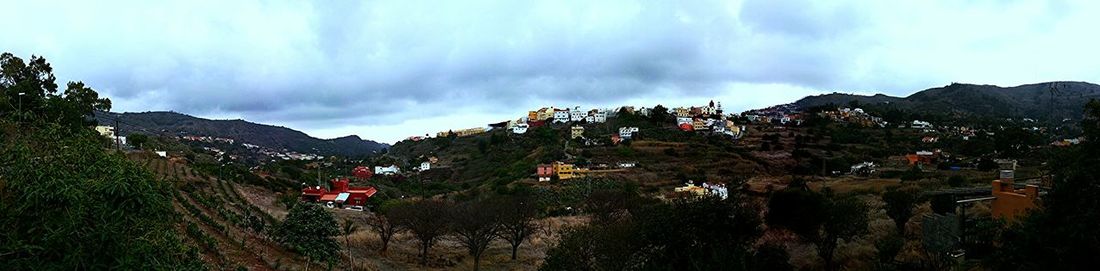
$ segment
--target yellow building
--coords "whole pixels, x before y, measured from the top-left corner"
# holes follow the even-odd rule
[[[579,126],[572,126],[571,129],[571,139],[582,138],[583,138],[584,128],[585,127]]]
[[[554,114],[554,110],[551,106],[550,108],[545,107],[540,109],[536,112],[536,120],[540,121],[549,119],[553,118]]]
[[[536,111],[529,111],[528,115],[527,117],[529,121],[538,121],[538,112]]]
[[[554,171],[559,178],[559,180],[565,180],[572,179],[578,177],[575,173],[576,170],[574,164],[569,164],[558,162],[553,163]]]
[[[455,131],[456,135],[460,137],[469,136],[483,133],[485,132],[485,128],[477,127],[479,128],[473,128],[463,129]]]
[[[437,137],[448,137],[452,133],[459,137],[469,136],[479,134],[486,132],[486,128],[477,127],[479,128],[472,128],[449,131],[437,132]]]
[[[115,131],[114,127],[110,126],[96,126],[95,129],[101,136],[112,137],[115,135]]]
[[[700,119],[695,119],[692,124],[694,130],[697,131],[705,130],[709,130],[709,127],[707,127],[704,121]]]
[[[677,117],[689,117],[690,115],[690,109],[682,107],[678,107],[674,109]]]
[[[695,186],[690,180],[689,183],[682,187],[677,187],[673,190],[678,193],[685,193],[692,194],[696,196],[702,196],[706,194],[706,188],[699,186]]]

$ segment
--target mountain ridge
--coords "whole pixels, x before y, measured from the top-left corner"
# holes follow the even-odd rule
[[[104,112],[95,112],[96,119],[100,124],[113,125],[118,120],[117,132],[121,135],[127,135],[137,131],[149,134],[180,136],[186,135],[230,138],[245,143],[276,149],[284,149],[304,153],[311,153],[323,155],[364,156],[390,147],[389,145],[370,140],[365,140],[356,135],[327,139],[318,138],[287,127],[251,122],[241,119],[221,120],[201,118],[181,113],[168,111],[151,111],[147,112],[126,112],[122,113]]]
[[[1049,121],[1080,120],[1083,114],[1082,107],[1091,99],[1100,99],[1100,85],[1085,82],[1069,81],[1054,81],[1006,87],[987,85],[954,83],[941,87],[931,88],[916,92],[905,97],[898,97],[881,94],[871,96],[839,93],[832,93],[805,97],[793,103],[802,108],[806,108],[831,104],[838,105],[847,105],[854,101],[862,104],[895,106],[900,109],[948,113],[988,117],[1009,118],[1031,118]]]

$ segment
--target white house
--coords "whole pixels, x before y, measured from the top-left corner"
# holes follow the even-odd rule
[[[677,122],[677,125],[680,125],[686,123],[688,124],[692,124],[694,120],[693,118],[689,117],[678,117],[676,118]]]
[[[400,171],[396,165],[392,165],[385,167],[379,166],[375,166],[375,174],[389,175],[393,175],[399,173]]]
[[[618,164],[617,164],[619,168],[632,168],[637,166],[636,162],[618,162]]]
[[[728,191],[727,187],[723,184],[711,185],[704,182],[701,186],[707,190],[708,194],[717,196],[723,200],[728,198]]]
[[[708,105],[701,108],[702,114],[707,115],[716,115],[718,109],[715,105],[714,101],[712,99]]]
[[[575,107],[573,110],[569,111],[570,117],[570,121],[577,122],[584,120],[585,120],[586,115],[584,111],[581,111],[579,107]]]
[[[600,110],[591,115],[594,119],[594,120],[590,122],[601,123],[602,123],[606,122],[607,118],[607,112],[602,110]]]
[[[929,122],[917,120],[914,120],[911,125],[912,128],[917,129],[930,129],[934,127],[929,123]]]
[[[554,118],[553,122],[558,123],[565,123],[569,121],[570,119],[570,114],[569,110],[565,109],[561,110],[557,109],[554,109]]]
[[[516,124],[512,126],[512,132],[516,134],[522,134],[526,133],[529,127],[530,126],[526,123],[516,123]]]
[[[639,109],[639,115],[646,116],[650,116],[652,112],[652,110],[653,109],[644,107]]]
[[[165,151],[155,151],[156,154],[161,157],[167,157],[167,152]]]
[[[425,171],[429,170],[431,166],[430,162],[426,161],[424,162],[422,162],[419,167],[418,170],[422,172]]]
[[[639,127],[620,127],[619,130],[619,135],[621,139],[631,139],[633,135],[633,133],[635,133],[639,131]]]

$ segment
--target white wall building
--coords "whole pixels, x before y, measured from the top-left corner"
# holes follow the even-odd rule
[[[565,123],[569,121],[570,119],[570,112],[567,110],[559,110],[555,109],[553,122],[558,123]]]
[[[585,120],[586,114],[585,112],[580,110],[579,107],[575,107],[573,110],[569,111],[570,117],[570,121],[577,122],[579,122]]]
[[[607,112],[602,110],[600,110],[592,115],[594,119],[593,122],[598,123],[602,123],[606,122],[607,118]]]
[[[529,127],[530,126],[526,123],[517,123],[511,128],[513,133],[518,134],[522,134],[526,133]]]
[[[620,127],[619,130],[619,134],[620,138],[625,139],[631,139],[634,133],[638,132],[640,128],[636,127]]]
[[[685,123],[690,124],[692,124],[694,120],[693,118],[689,117],[677,117],[677,125],[680,125]]]
[[[389,175],[393,175],[399,173],[400,171],[396,165],[391,165],[386,167],[380,166],[375,166],[375,174]]]

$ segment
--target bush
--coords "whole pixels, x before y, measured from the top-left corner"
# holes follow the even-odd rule
[[[954,176],[949,177],[947,181],[948,185],[952,187],[960,187],[967,183],[967,179],[964,177],[958,175],[954,175]]]
[[[22,270],[91,269],[199,269],[202,264],[179,239],[173,227],[178,218],[172,207],[172,188],[165,182],[156,181],[151,173],[116,153],[105,153],[100,144],[100,137],[89,130],[66,131],[59,126],[49,125],[45,129],[28,131],[26,136],[4,135],[10,139],[0,150],[0,216],[0,247],[4,269]]]

